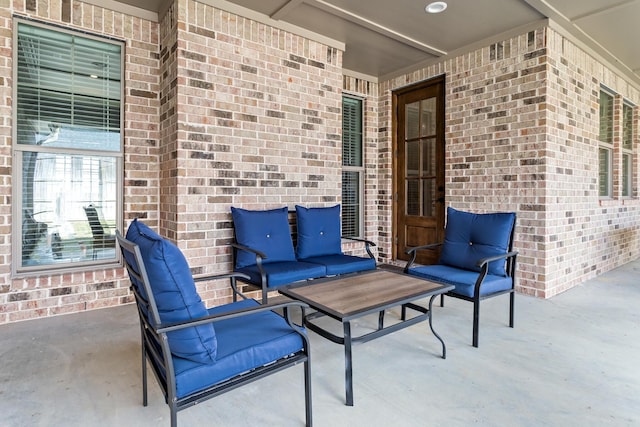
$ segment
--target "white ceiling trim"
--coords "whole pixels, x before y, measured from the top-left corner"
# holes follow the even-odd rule
[[[306,3],[353,23],[361,26],[377,33],[388,37],[417,49],[435,56],[442,56],[447,54],[447,52],[418,41],[410,37],[378,24],[359,15],[338,7],[323,0],[307,0]]]
[[[614,70],[627,78],[635,84],[636,88],[640,88],[640,76],[633,70],[606,48],[588,34],[578,25],[550,5],[547,0],[524,0],[528,3],[542,14],[548,17],[552,28],[562,34],[604,64],[608,65]],[[628,5],[631,2],[627,1],[613,7],[619,7]]]
[[[492,44],[512,38],[521,35],[548,25],[548,19],[544,18],[512,29],[475,42],[459,49],[456,49],[439,58],[433,58],[421,61],[380,77],[378,80],[381,82],[394,79],[406,74],[410,74],[438,63],[467,54],[476,50],[488,47]]]
[[[117,12],[136,17],[157,23],[159,20],[158,13],[123,3],[113,0],[83,0],[83,2],[108,9]]]
[[[633,4],[637,2],[637,0],[626,0],[614,5],[606,6],[594,11],[582,14],[582,15],[575,16],[572,20],[574,22],[588,18],[594,17],[602,14],[611,12],[622,7],[625,7],[629,5]]]
[[[200,2],[255,21],[298,35],[340,50],[345,51],[346,47],[345,43],[285,22],[274,19],[266,15],[250,9],[229,2],[225,0],[197,0]]]
[[[304,2],[304,0],[290,0],[278,10],[270,16],[272,19],[279,20],[287,16],[290,12],[296,8]]]

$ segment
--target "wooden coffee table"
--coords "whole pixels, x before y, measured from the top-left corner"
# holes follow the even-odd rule
[[[345,355],[345,379],[346,405],[353,406],[352,358],[352,343],[366,342],[428,319],[432,333],[442,343],[442,357],[446,359],[446,348],[443,340],[433,329],[431,311],[433,299],[437,296],[452,290],[455,286],[443,285],[405,274],[400,271],[378,269],[359,274],[328,279],[318,279],[300,284],[291,285],[280,288],[279,292],[290,298],[305,302],[316,311],[304,316],[304,326],[337,344],[344,345]],[[405,319],[403,306],[401,322],[384,327],[384,310],[394,307],[402,306],[418,299],[430,297],[428,309],[411,305],[422,313],[410,319]],[[379,313],[377,330],[352,338],[350,321],[374,313]],[[319,326],[313,320],[326,315],[343,323],[343,336],[338,336]]]

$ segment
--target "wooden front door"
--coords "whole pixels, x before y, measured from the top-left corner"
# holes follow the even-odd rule
[[[395,144],[394,151],[396,158],[394,176],[395,196],[394,253],[396,259],[407,260],[406,250],[410,247],[432,243],[442,242],[444,236],[445,196],[444,177],[444,75],[394,92],[393,97],[394,102]],[[440,252],[422,251],[417,258],[417,263],[428,264],[436,262]]]

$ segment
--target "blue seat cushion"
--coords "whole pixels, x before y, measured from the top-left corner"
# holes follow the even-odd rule
[[[464,212],[447,207],[447,222],[444,242],[442,248],[439,264],[444,264],[472,271],[481,271],[476,264],[480,259],[506,253],[508,251],[515,220],[515,213],[501,213],[479,214]],[[506,276],[505,260],[490,262],[488,274]]]
[[[321,256],[328,255],[342,254],[341,243],[340,205],[330,207],[308,208],[296,205],[297,240],[296,255],[298,259],[304,259]]]
[[[201,390],[242,373],[295,353],[303,348],[303,342],[301,336],[292,329],[282,317],[270,311],[220,321],[215,323],[218,342],[218,351],[216,363],[210,364],[200,364],[188,359],[174,358],[174,365],[176,378],[177,398],[183,397],[193,392]],[[238,302],[216,307],[209,310],[209,314],[218,314],[260,305],[254,300],[243,300]]]
[[[236,243],[264,252],[267,257],[262,263],[270,263],[284,261],[296,261],[288,218],[288,211],[287,207],[277,209],[252,211],[239,208],[231,207],[232,217],[234,224]],[[238,250],[236,258],[236,269],[256,264],[255,254],[246,251]]]
[[[296,282],[301,280],[317,278],[326,276],[326,267],[323,265],[297,261],[284,261],[265,264],[262,265],[267,277],[267,286],[271,288]],[[253,265],[235,270],[238,272],[244,273],[250,276],[250,283],[260,287],[262,286],[261,277],[260,273],[256,265]]]
[[[151,289],[159,314],[161,323],[170,323],[195,319],[207,316],[208,312],[198,293],[187,262],[179,248],[169,241],[163,238],[141,221],[134,219],[127,230],[126,239],[138,245],[141,253]],[[212,363],[216,358],[217,343],[214,327],[210,324],[167,333],[171,354],[200,363]],[[133,284],[144,298],[148,299],[143,286],[132,278]],[[149,319],[152,324],[154,319]],[[128,260],[134,264],[133,260]]]
[[[376,268],[376,264],[375,260],[369,257],[361,257],[343,254],[334,254],[301,259],[300,261],[317,264],[320,264],[326,267],[326,275],[337,275],[363,271],[369,270],[373,270]]]
[[[412,275],[424,278],[431,281],[452,285],[456,288],[450,292],[470,297],[474,297],[476,280],[478,279],[479,274],[473,271],[465,270],[445,265],[428,265],[409,269],[408,273]],[[486,274],[480,289],[480,295],[482,296],[505,290],[512,289],[512,278],[499,275]]]

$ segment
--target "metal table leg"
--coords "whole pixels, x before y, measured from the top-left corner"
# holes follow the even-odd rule
[[[348,322],[343,322],[344,334],[345,365],[345,380],[346,402],[347,406],[354,406],[353,391],[352,366],[352,340],[351,333],[350,322],[346,321]]]
[[[433,327],[432,320],[432,306],[434,298],[438,295],[432,295],[429,301],[428,316],[429,325],[432,332],[437,339],[441,342],[442,346],[442,358],[446,360],[446,348],[445,344],[443,340],[435,331]]]

